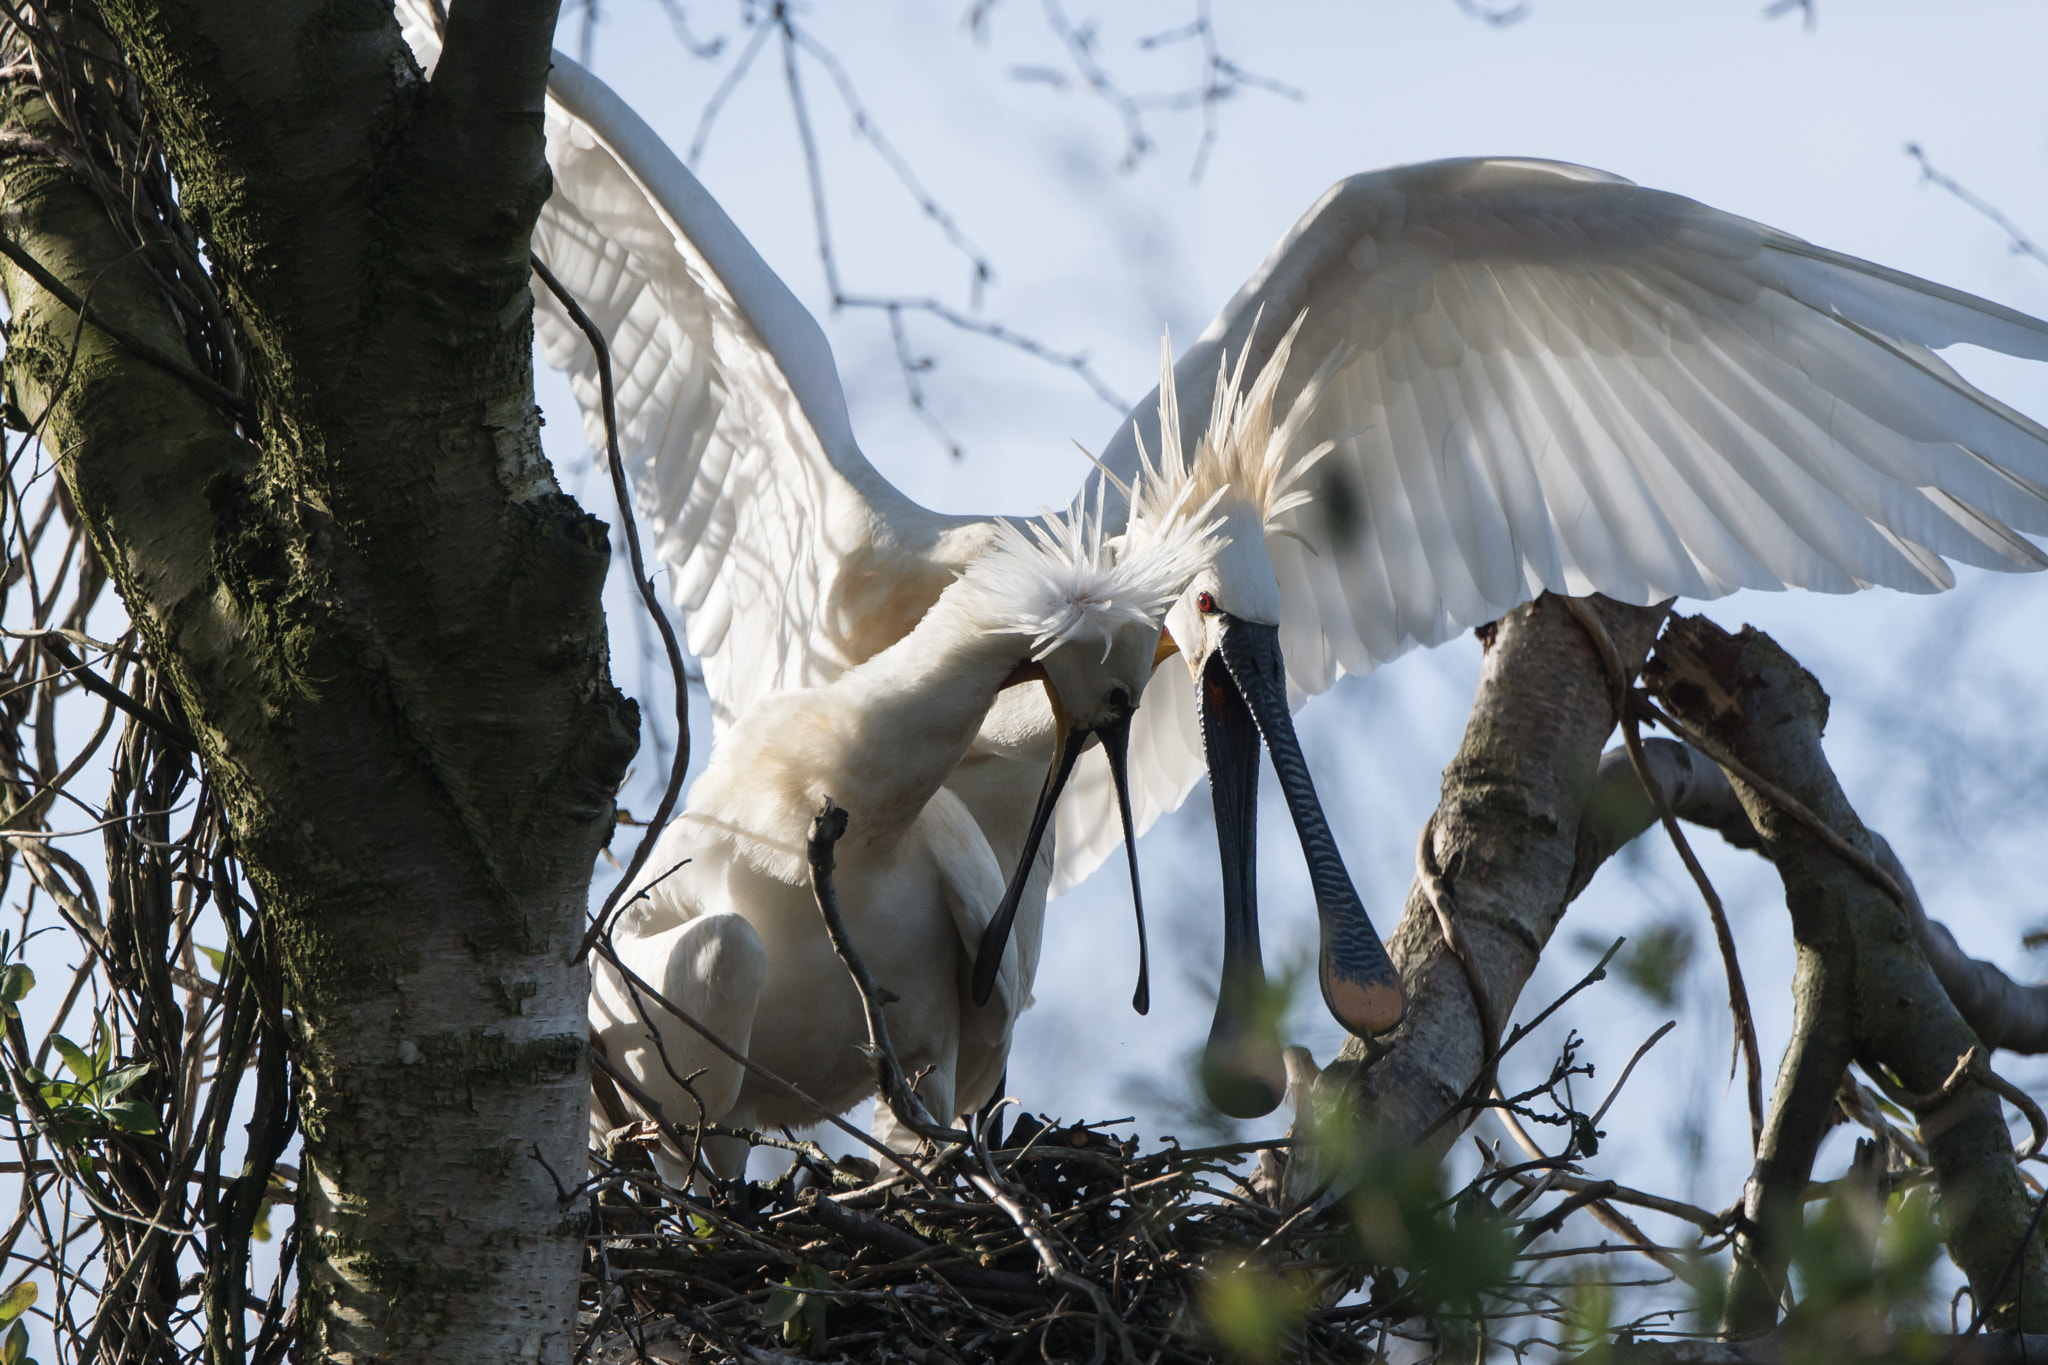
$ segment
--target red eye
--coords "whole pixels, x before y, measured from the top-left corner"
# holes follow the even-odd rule
[[[1199,611],[1204,614],[1216,614],[1217,607],[1213,597],[1208,591],[1198,593],[1197,600],[1197,606]]]

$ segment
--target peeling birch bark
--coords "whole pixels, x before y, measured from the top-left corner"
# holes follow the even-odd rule
[[[300,1357],[310,1362],[570,1360],[586,1212],[560,1196],[584,1164],[587,971],[576,958],[593,859],[613,828],[615,788],[635,745],[636,709],[611,686],[600,592],[609,561],[605,527],[557,489],[540,448],[531,374],[530,228],[549,188],[540,117],[556,8],[552,0],[455,6],[435,82],[423,84],[387,7],[275,0],[261,10],[217,0],[105,0],[106,35],[141,92],[248,359],[247,422],[152,355],[186,355],[181,319],[98,197],[45,148],[73,145],[33,78],[0,89],[0,122],[22,136],[0,146],[0,187],[9,238],[39,265],[0,270],[10,314],[7,397],[46,430],[61,478],[165,681],[176,690],[285,963],[305,1161],[297,1218]],[[65,292],[114,328],[79,323]]]

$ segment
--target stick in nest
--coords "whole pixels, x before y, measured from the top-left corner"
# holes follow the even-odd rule
[[[987,1173],[968,1173],[970,1183],[1011,1218],[1040,1261],[1049,1280],[1090,1300],[1100,1321],[1113,1329],[1125,1361],[1137,1360],[1128,1332],[1099,1287],[1067,1266],[1048,1235],[1023,1202],[1023,1191],[1002,1180],[985,1146],[968,1132],[947,1128],[933,1117],[911,1086],[889,1037],[882,1007],[895,998],[878,985],[848,933],[832,882],[834,845],[846,831],[849,815],[828,796],[810,826],[807,851],[814,892],[832,947],[850,973],[862,1001],[879,1092],[900,1124],[927,1140],[974,1149]],[[1099,1327],[1093,1365],[1100,1365],[1107,1345]]]

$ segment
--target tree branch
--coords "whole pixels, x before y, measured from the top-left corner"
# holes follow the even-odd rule
[[[525,217],[527,230],[515,244],[523,263],[532,221],[547,193],[543,126],[546,85],[560,0],[463,0],[450,6],[441,52],[422,112],[418,191],[446,201],[471,220],[467,230],[489,240],[502,239],[508,208]]]
[[[1505,1021],[1571,898],[1582,889],[1628,819],[1620,809],[1585,824],[1598,792],[1608,808],[1618,776],[1599,784],[1601,745],[1616,723],[1613,695],[1594,645],[1573,615],[1548,594],[1481,632],[1488,649],[1472,716],[1459,751],[1445,772],[1442,801],[1435,816],[1434,861],[1451,887],[1468,954],[1463,966],[1448,950],[1425,882],[1418,876],[1388,947],[1409,991],[1409,1012],[1377,1061],[1354,1039],[1322,1077],[1319,1095],[1343,1095],[1365,1124],[1395,1142],[1410,1143],[1468,1095],[1495,1040],[1484,1036],[1465,972],[1472,971]],[[1591,602],[1630,668],[1640,667],[1667,608],[1636,608],[1595,597]],[[1443,1124],[1430,1140],[1439,1151],[1447,1147],[1462,1124]]]
[[[1958,1065],[1979,1044],[1916,946],[1907,911],[1867,875],[1870,841],[1828,765],[1820,742],[1828,701],[1817,682],[1767,636],[1748,629],[1733,637],[1702,618],[1681,618],[1669,627],[1644,678],[1677,716],[1760,780],[1756,785],[1738,775],[1732,784],[1784,882],[1797,948],[1794,1033],[1745,1203],[1747,1225],[1738,1238],[1723,1326],[1731,1334],[1752,1335],[1775,1323],[1793,1235],[1800,1225],[1813,1156],[1833,1115],[1836,1093],[1851,1057],[1874,1075],[1888,1068],[1912,1101],[1938,1186],[1951,1254],[1998,1326],[2048,1326],[2048,1255],[2031,1232],[2032,1205],[2019,1176],[1996,1089],[1973,1081],[1949,1087]],[[1998,1289],[2016,1247],[2025,1248],[2012,1302],[2001,1301]],[[1858,856],[1851,862],[1835,852],[1844,843]]]
[[[1904,904],[1918,944],[1948,996],[1972,1030],[1988,1046],[2030,1055],[2048,1054],[2048,985],[2022,985],[1994,964],[1968,956],[1945,925],[1927,915],[1914,882],[1886,840],[1872,832],[1875,860],[1889,873],[1904,893]]]

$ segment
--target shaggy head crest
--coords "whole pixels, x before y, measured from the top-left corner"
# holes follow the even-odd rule
[[[1178,509],[1193,505],[1212,507],[1226,495],[1242,499],[1257,509],[1266,531],[1292,534],[1278,519],[1310,498],[1298,484],[1304,474],[1335,447],[1327,440],[1298,455],[1294,450],[1302,428],[1347,352],[1333,351],[1299,392],[1282,421],[1274,424],[1273,409],[1277,389],[1307,312],[1302,311],[1247,388],[1244,375],[1250,347],[1241,350],[1234,371],[1221,359],[1210,419],[1191,460],[1183,449],[1169,338],[1163,338],[1160,395],[1161,451],[1156,462],[1138,435],[1142,474],[1131,494],[1133,526],[1178,515]]]
[[[1064,644],[1100,638],[1106,659],[1117,630],[1136,625],[1156,626],[1190,581],[1228,542],[1216,534],[1219,523],[1201,524],[1201,517],[1181,515],[1186,499],[1177,502],[1172,515],[1146,523],[1142,532],[1113,537],[1104,535],[1103,489],[1098,485],[1096,500],[1063,513],[1042,507],[1039,520],[1024,525],[998,518],[992,545],[969,565],[962,579],[976,595],[993,628],[1027,635],[1032,641],[1032,658],[1039,661]]]

